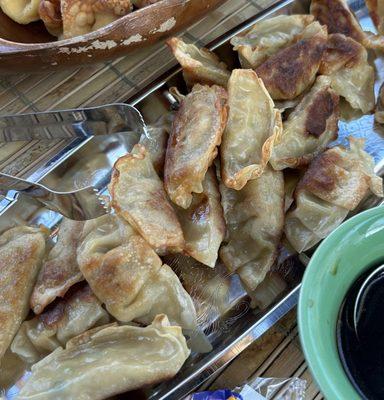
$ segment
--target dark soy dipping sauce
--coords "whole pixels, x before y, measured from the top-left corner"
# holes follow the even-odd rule
[[[340,357],[345,371],[354,387],[362,398],[372,400],[384,400],[384,272],[381,273],[374,279],[365,292],[362,304],[363,310],[359,319],[357,328],[358,338],[356,334],[353,317],[356,297],[364,281],[372,271],[384,263],[380,263],[362,274],[355,282],[349,290],[342,304],[339,314],[337,326],[337,344]]]

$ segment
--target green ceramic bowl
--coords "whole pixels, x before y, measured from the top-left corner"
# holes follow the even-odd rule
[[[338,314],[341,304],[348,290],[356,279],[368,268],[374,264],[384,260],[384,205],[369,210],[357,215],[344,223],[323,241],[313,256],[306,270],[303,281],[299,300],[298,317],[300,337],[306,360],[322,392],[327,399],[334,400],[360,400],[359,396],[348,379],[344,371],[338,355],[336,340],[336,326]]]

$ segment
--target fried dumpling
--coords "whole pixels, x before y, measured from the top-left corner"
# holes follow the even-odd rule
[[[333,34],[340,33],[353,39],[368,48],[379,49],[383,49],[384,42],[380,35],[374,35],[370,33],[364,32],[356,18],[350,9],[346,0],[312,0],[311,3],[310,11],[320,23],[326,25],[328,29],[328,33]]]
[[[384,124],[384,84],[382,84],[380,88],[377,100],[376,108],[375,113],[375,118],[376,122],[381,123],[379,124]]]
[[[228,84],[228,93],[229,115],[220,150],[221,154],[221,174],[223,181],[227,187],[239,190],[245,186],[248,181],[259,177],[263,172],[270,158],[273,145],[281,133],[282,129],[281,115],[279,111],[274,108],[274,104],[262,81],[253,70],[238,69],[233,71]]]
[[[9,17],[13,20],[20,24],[28,24],[35,21],[39,20],[39,13],[38,11],[40,0],[0,0],[0,7],[3,12]]]
[[[179,38],[174,37],[168,40],[167,43],[175,57],[182,67],[184,79],[188,86],[192,87],[196,83],[211,85],[215,84],[226,87],[230,74],[225,63],[220,61],[218,57],[212,52],[207,49],[203,48],[200,49],[193,44],[188,44]]]
[[[283,230],[284,218],[284,180],[282,172],[273,170],[271,167],[267,166],[263,174],[257,179],[248,182],[244,188],[238,191],[221,186],[222,200],[227,227],[228,236],[225,240],[226,244],[220,249],[220,257],[229,271],[238,273],[242,281],[249,290],[254,290],[262,281],[276,260],[278,247]]]
[[[112,206],[119,215],[131,224],[160,255],[171,252],[181,252],[184,247],[183,233],[175,212],[167,198],[163,184],[155,170],[150,156],[143,145],[137,144],[130,153],[122,157],[115,163],[109,188],[112,198]]]
[[[295,192],[295,205],[292,210],[287,213],[285,225],[285,234],[288,240],[297,252],[302,252],[312,247],[336,228],[345,218],[350,210],[354,210],[368,193],[370,191],[376,195],[382,197],[383,193],[382,179],[374,174],[374,162],[370,155],[364,151],[364,139],[350,138],[350,149],[338,146],[329,149],[315,158],[299,183]]]
[[[30,305],[35,314],[40,314],[48,304],[49,304],[57,297],[63,297],[70,287],[83,279],[77,263],[77,249],[84,224],[82,221],[75,221],[64,218],[60,225],[57,242],[44,262],[38,276],[37,281],[31,296]]]
[[[337,138],[339,114],[339,97],[331,88],[331,79],[325,76],[319,76],[316,81],[310,92],[305,95],[299,104],[289,116],[283,125],[283,133],[280,138],[274,145],[270,162],[274,169],[295,168],[309,163],[314,156],[324,150],[330,142]]]
[[[227,94],[223,87],[195,85],[192,91],[182,100],[180,108],[174,120],[171,134],[168,143],[165,164],[164,182],[167,193],[171,200],[180,207],[187,209],[192,204],[192,193],[202,193],[203,189],[202,183],[209,167],[217,155],[222,136],[227,120],[228,113],[227,108]]]
[[[319,73],[330,76],[332,89],[338,94],[346,99],[351,106],[356,109],[360,109],[363,113],[367,113],[373,110],[374,106],[374,87],[375,75],[373,67],[369,65],[367,51],[361,44],[350,38],[341,34],[333,34],[328,37],[327,47],[320,66]]]
[[[193,301],[182,286],[177,276],[166,265],[162,265],[161,259],[143,238],[136,233],[126,222],[114,215],[107,215],[91,221],[87,221],[84,228],[82,243],[78,251],[78,260],[81,271],[95,294],[113,316],[120,321],[127,322],[134,320],[140,322],[148,321],[156,313],[167,313],[172,322],[186,328],[192,328],[196,326],[196,316]]]
[[[0,236],[0,324],[1,328],[0,333],[0,360],[11,343],[13,338],[27,314],[29,310],[29,302],[31,293],[45,254],[46,244],[46,233],[43,229],[24,226],[20,226],[7,231]]]
[[[30,320],[24,321],[14,339],[10,349],[26,362],[31,364],[36,362],[50,353],[60,346],[65,346],[67,341],[89,329],[96,326],[103,325],[109,322],[109,315],[102,307],[99,301],[92,292],[90,288],[87,284],[80,284],[72,288],[64,297],[48,308],[41,314]]]
[[[384,34],[384,1],[382,0],[365,0],[365,2],[370,13],[370,15],[377,29],[380,34]]]
[[[180,327],[170,325],[166,315],[158,315],[150,326],[144,328],[129,326],[110,326],[90,334],[86,332],[81,337],[69,342],[65,349],[60,348],[33,366],[31,374],[18,395],[18,399],[23,400],[32,399],[51,400],[79,398],[80,393],[83,400],[95,400],[108,398],[116,394],[154,384],[172,378],[182,366],[190,353]]]
[[[293,99],[298,96],[313,83],[320,65],[321,60],[326,46],[327,34],[327,30],[325,26],[321,26],[318,22],[314,22],[306,27],[295,43],[271,56],[262,64],[256,68],[256,73],[263,81],[267,90],[274,100],[280,100]]]
[[[153,124],[147,126],[147,134],[143,133],[140,139],[139,143],[145,147],[149,154],[151,158],[154,167],[158,175],[163,176],[165,157],[167,144],[169,135],[171,131],[173,118],[173,114],[169,112],[169,114],[162,117],[157,121]]]
[[[208,170],[203,183],[203,192],[199,194],[194,194],[191,206],[187,209],[178,208],[177,212],[183,231],[186,243],[184,252],[202,263],[212,268],[215,266],[218,255],[218,251],[225,234],[225,224],[222,207],[220,201],[220,195],[215,173],[213,167]]]
[[[275,17],[264,19],[259,21],[249,30],[243,34],[236,36],[231,39],[231,43],[234,47],[234,50],[238,52],[240,61],[243,68],[256,68],[281,49],[292,43],[297,36],[311,23],[315,20],[312,15],[280,15]]]

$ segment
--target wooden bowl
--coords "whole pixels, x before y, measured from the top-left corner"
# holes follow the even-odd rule
[[[43,24],[39,22],[26,25],[20,25],[8,18],[5,14],[0,12],[0,73],[28,72],[57,69],[68,66],[73,66],[104,61],[124,55],[136,48],[146,46],[186,27],[199,19],[216,7],[224,2],[224,0],[163,0],[152,5],[135,11],[100,29],[91,33],[65,40],[58,41],[48,34]]]

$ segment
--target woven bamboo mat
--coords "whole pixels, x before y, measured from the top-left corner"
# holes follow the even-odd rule
[[[306,380],[307,384],[305,400],[322,400],[323,397],[313,379],[304,359],[298,335],[298,331],[296,321],[296,309],[285,317],[259,339],[251,345],[229,364],[224,371],[210,379],[200,390],[215,390],[219,389],[240,387],[253,378],[260,377],[271,377],[280,378],[297,377]]]

